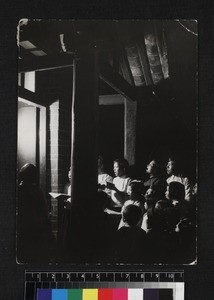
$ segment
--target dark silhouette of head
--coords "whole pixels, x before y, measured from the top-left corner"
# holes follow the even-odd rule
[[[170,182],[168,186],[167,185],[167,190],[165,194],[167,199],[171,200],[175,199],[178,200],[183,200],[185,197],[185,189],[184,185],[178,182]]]
[[[128,224],[130,226],[136,226],[142,217],[142,211],[138,206],[134,205],[127,205],[129,206],[125,206],[122,212],[122,217],[124,222]]]
[[[130,196],[141,196],[142,191],[142,187],[141,182],[137,181],[131,181],[128,186],[127,189],[127,194]]]
[[[159,200],[155,205],[155,209],[161,211],[159,210],[163,210],[167,208],[171,207],[170,202],[171,201],[163,200]]]
[[[19,182],[21,182],[31,184],[37,184],[38,182],[38,172],[37,168],[33,164],[27,163],[20,169],[19,176]]]

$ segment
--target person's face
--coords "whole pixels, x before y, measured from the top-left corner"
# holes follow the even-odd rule
[[[168,185],[165,193],[166,200],[167,198],[169,200],[170,199],[169,196],[169,187]]]
[[[128,186],[127,189],[127,193],[130,197],[132,193],[132,188],[129,184]]]
[[[197,195],[197,182],[193,187],[192,193],[193,195]]]
[[[154,161],[152,161],[147,165],[146,172],[146,173],[151,174],[154,169]]]
[[[71,179],[71,167],[68,172],[68,178],[70,182]]]
[[[173,175],[175,170],[175,163],[173,161],[169,161],[166,168],[168,176],[169,175]]]
[[[149,196],[153,195],[153,190],[150,188],[146,191],[145,196],[145,197],[149,197]]]
[[[115,176],[119,176],[119,177],[123,175],[124,175],[124,173],[123,169],[120,168],[118,162],[115,162],[114,165],[113,169]]]

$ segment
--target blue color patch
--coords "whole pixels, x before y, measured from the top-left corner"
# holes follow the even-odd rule
[[[52,300],[52,290],[50,289],[38,289],[37,292],[37,300]]]
[[[68,293],[67,289],[52,289],[52,300],[67,300]]]

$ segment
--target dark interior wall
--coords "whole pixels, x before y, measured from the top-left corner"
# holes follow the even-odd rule
[[[155,158],[161,160],[164,170],[169,156],[174,156],[182,162],[181,170],[194,180],[196,167],[197,125],[196,127],[197,93],[197,40],[195,36],[187,31],[177,23],[170,23],[170,30],[166,31],[166,39],[168,52],[169,74],[169,79],[159,83],[154,89],[156,95],[151,97],[149,106],[143,106],[143,99],[138,104],[137,139],[137,163],[140,174],[144,174],[145,166],[151,159]]]
[[[104,156],[104,161],[106,170],[109,174],[113,174],[113,160],[120,157],[124,157],[124,105],[100,105],[99,108],[99,153]]]
[[[61,181],[65,183],[68,181],[67,172],[70,165],[70,153],[71,149],[68,145],[68,139],[70,146],[71,134],[71,114],[72,92],[72,68],[63,68],[59,69],[39,72],[37,74],[37,91],[41,96],[44,103],[47,107],[59,98],[60,100],[60,128],[62,132],[61,144],[61,148],[64,152],[64,158],[60,160],[61,167],[64,168],[64,172],[60,171]],[[101,105],[99,108],[99,142],[98,140],[99,153],[104,156],[105,164],[108,172],[113,173],[112,169],[113,161],[116,157],[123,157],[124,153],[124,105]],[[115,91],[102,81],[99,81],[99,94],[115,94]],[[47,156],[47,165],[50,171],[50,164]],[[47,144],[47,151],[50,151],[49,146],[51,145]],[[46,174],[49,176],[50,172]]]
[[[197,37],[184,29],[178,22],[172,21],[164,21],[164,30],[168,52],[169,74],[169,79],[161,82],[154,87],[155,94],[146,101],[147,105],[145,107],[143,98],[138,101],[137,120],[136,167],[137,165],[136,174],[143,177],[146,165],[151,159],[155,158],[162,162],[164,170],[169,156],[177,156],[183,163],[182,170],[194,179],[195,173],[197,131],[196,124],[197,90]],[[124,107],[115,105],[113,106],[99,106],[99,153],[104,155],[107,171],[112,173],[112,162],[115,157],[120,157],[124,155]],[[37,79],[39,91],[44,102],[48,105],[59,95],[61,102],[65,104],[64,107],[71,104],[72,84],[72,68],[64,68],[37,73],[39,74]],[[115,92],[100,80],[99,83],[99,94],[111,94]],[[70,113],[66,108],[61,117],[62,125],[66,117],[69,123]],[[65,157],[63,169],[70,165],[70,153]],[[64,181],[67,181],[67,169],[64,174]],[[193,21],[190,25],[194,27]],[[64,125],[67,129],[68,125]]]
[[[139,175],[144,176],[146,164],[153,159],[157,159],[164,170],[168,159],[171,155],[184,162],[184,170],[182,167],[182,172],[192,172],[192,165],[189,160],[190,156],[194,155],[195,149],[193,146],[193,141],[194,135],[191,131],[187,136],[185,126],[176,114],[174,107],[168,106],[169,107],[164,107],[159,103],[154,103],[149,107],[145,107],[139,102],[138,109],[137,132],[136,163],[138,168]],[[192,156],[191,158],[195,164],[195,160]],[[186,164],[187,161],[188,167]]]

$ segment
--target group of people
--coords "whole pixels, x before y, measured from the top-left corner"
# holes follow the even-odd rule
[[[146,171],[148,178],[144,180],[129,177],[129,163],[124,159],[115,159],[113,165],[114,177],[105,172],[103,159],[100,155],[98,162],[98,190],[95,199],[88,199],[94,204],[88,207],[86,212],[84,208],[72,211],[71,206],[66,204],[62,223],[63,239],[58,246],[62,247],[58,258],[55,250],[55,242],[51,230],[50,220],[48,213],[47,202],[38,185],[38,176],[36,167],[31,164],[26,164],[21,170],[19,176],[18,199],[17,236],[17,253],[19,262],[42,261],[53,259],[74,262],[82,261],[86,262],[131,263],[192,263],[196,258],[196,200],[197,186],[192,186],[188,178],[179,174],[175,160],[169,159],[166,167],[167,179],[160,175],[158,162],[153,160],[147,164]],[[71,194],[70,183],[65,188],[65,194]],[[70,181],[71,174],[70,170],[68,176]]]
[[[105,193],[106,197],[108,201],[105,209],[105,213],[112,215],[116,214],[119,220],[118,225],[115,231],[112,235],[112,247],[113,255],[118,262],[167,263],[192,263],[196,258],[196,209],[195,205],[197,188],[192,186],[188,178],[179,173],[175,160],[170,158],[166,166],[167,178],[161,178],[157,161],[153,160],[148,163],[146,170],[149,178],[145,181],[128,177],[128,171],[129,165],[125,159],[116,159],[113,164],[114,178],[104,172],[103,160],[100,156],[98,162],[98,193]]]

